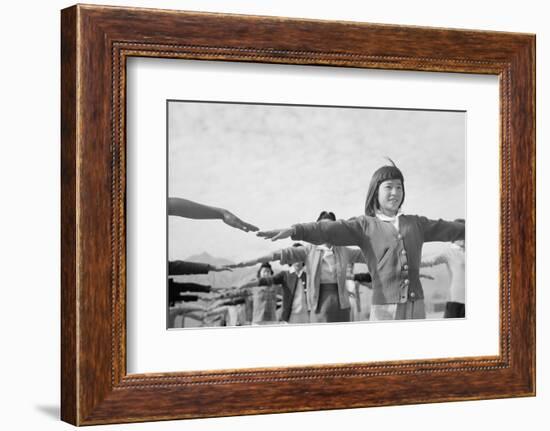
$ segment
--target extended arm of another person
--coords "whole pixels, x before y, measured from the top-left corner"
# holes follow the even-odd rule
[[[169,326],[170,328],[174,327],[174,321],[176,317],[181,315],[186,316],[190,313],[204,313],[206,308],[198,304],[180,303],[174,307],[170,307],[169,312]]]
[[[230,268],[239,268],[251,266],[258,264],[264,263],[268,263],[274,261],[281,261],[282,264],[291,264],[297,262],[304,262],[307,254],[307,250],[303,247],[291,247],[273,252],[272,252],[254,259],[243,261],[239,263],[232,265],[227,266]]]
[[[257,236],[274,241],[291,237],[294,241],[306,241],[315,244],[327,243],[338,246],[345,246],[360,245],[365,237],[367,218],[363,216],[345,220],[340,220],[334,221],[326,220],[322,220],[318,222],[310,223],[296,224],[288,228],[270,230],[257,232]]]
[[[211,206],[198,203],[187,199],[171,197],[172,198],[168,198],[168,215],[177,216],[193,219],[221,219],[226,224],[234,228],[242,230],[246,232],[251,231],[258,231],[257,227],[242,220],[226,209]]]
[[[220,306],[212,309],[208,309],[205,314],[206,319],[207,318],[213,318],[219,315],[226,316],[229,310],[229,306],[225,305],[224,306]]]
[[[246,288],[272,285],[277,284],[282,284],[284,281],[284,274],[281,272],[271,277],[256,278],[240,286],[240,288]]]
[[[226,266],[229,268],[240,268],[252,266],[263,263],[268,263],[274,261],[279,261],[281,257],[280,251],[275,251],[259,257],[252,259],[246,260],[233,264]]]
[[[169,261],[168,270],[168,275],[171,276],[182,275],[205,274],[209,272],[231,271],[231,267],[224,265],[223,266],[217,265],[212,265],[205,263],[201,263],[191,262],[179,260]]]
[[[205,316],[205,313],[203,312],[191,312],[187,314],[186,313],[185,317],[194,319],[200,322],[202,322]]]
[[[447,263],[447,257],[444,252],[439,254],[434,254],[422,259],[420,266],[421,268],[426,267],[431,267]]]

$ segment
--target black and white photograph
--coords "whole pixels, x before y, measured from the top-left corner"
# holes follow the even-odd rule
[[[275,325],[291,325],[466,318],[466,111],[342,106],[296,105],[207,101],[167,100],[167,256],[167,329]]]
[[[517,431],[550,422],[550,293],[550,222],[550,145],[550,57],[550,29],[545,2],[463,1],[443,8],[440,1],[342,2],[199,0],[109,0],[80,5],[70,1],[32,2],[5,2],[1,31],[4,39],[2,154],[3,370],[2,395],[7,402],[0,421],[4,430],[64,431],[75,426],[99,426],[98,430],[188,431],[380,430],[464,431],[486,425],[499,431]]]

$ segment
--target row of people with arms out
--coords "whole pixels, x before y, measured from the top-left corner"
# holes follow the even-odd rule
[[[451,298],[446,307],[445,317],[464,317],[464,273],[465,257],[464,252],[465,220],[446,221],[429,219],[423,216],[403,214],[401,210],[405,197],[404,176],[398,167],[390,160],[391,164],[383,166],[374,172],[368,188],[364,214],[347,220],[336,220],[334,213],[323,211],[314,223],[295,224],[287,228],[259,231],[256,235],[267,240],[275,241],[288,238],[306,243],[282,249],[273,253],[223,268],[230,269],[278,261],[282,264],[291,265],[291,269],[274,275],[260,276],[246,285],[260,286],[279,285],[283,287],[283,294],[281,320],[291,323],[308,323],[343,322],[352,321],[352,309],[347,284],[351,267],[356,263],[366,263],[369,270],[369,277],[372,289],[372,302],[369,315],[370,320],[426,319],[425,297],[421,282],[420,267],[445,264],[451,277]],[[452,242],[451,251],[422,261],[422,250],[424,242]],[[303,270],[307,274],[304,281],[301,276]]]

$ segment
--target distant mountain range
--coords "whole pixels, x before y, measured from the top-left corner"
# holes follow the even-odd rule
[[[227,265],[235,263],[227,259],[215,257],[206,252],[201,253],[190,256],[185,259],[187,261],[193,262],[206,263],[214,265]]]

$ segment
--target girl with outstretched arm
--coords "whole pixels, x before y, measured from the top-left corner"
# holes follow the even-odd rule
[[[432,220],[422,216],[403,214],[399,211],[405,198],[404,179],[402,173],[393,163],[389,166],[383,166],[374,173],[369,186],[365,206],[365,214],[351,219],[334,221],[322,220],[315,223],[296,224],[288,228],[257,232],[258,236],[274,241],[290,237],[294,240],[310,242],[316,244],[325,242],[338,246],[357,246],[361,249],[372,277],[373,293],[371,312],[371,320],[425,319],[424,295],[419,273],[423,243],[433,241],[454,241],[465,237],[465,224],[441,220]]]

